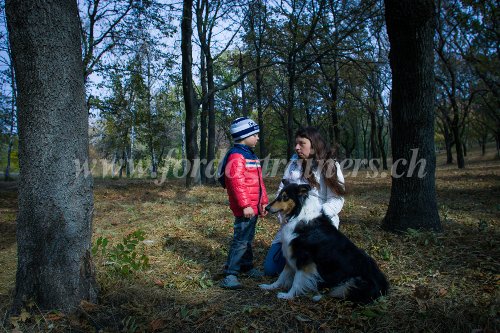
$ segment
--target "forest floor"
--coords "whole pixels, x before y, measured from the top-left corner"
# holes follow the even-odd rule
[[[306,296],[289,301],[277,300],[276,293],[260,290],[257,284],[274,280],[266,277],[261,281],[243,278],[244,289],[236,291],[223,290],[218,285],[231,240],[233,218],[229,210],[226,194],[222,188],[204,186],[186,190],[182,180],[169,180],[159,187],[150,180],[127,180],[95,179],[94,245],[99,238],[108,240],[107,251],[96,254],[94,258],[100,290],[98,304],[82,303],[77,314],[67,315],[59,312],[41,313],[34,304],[20,315],[0,323],[0,331],[95,332],[211,332],[217,331],[258,332],[494,332],[500,331],[500,161],[492,155],[482,156],[472,154],[467,159],[467,168],[462,170],[444,164],[440,155],[436,174],[439,211],[444,233],[413,231],[400,235],[384,232],[380,227],[390,196],[390,177],[366,178],[370,175],[364,171],[345,179],[351,190],[341,214],[341,231],[375,258],[391,282],[390,294],[369,305],[359,306],[326,297],[316,303]],[[15,221],[17,209],[17,183],[0,181],[0,310],[3,318],[7,315],[15,280],[16,258]],[[144,230],[144,238],[132,252],[149,257],[149,267],[126,274],[118,272],[112,262],[112,249],[137,230]],[[264,257],[278,226],[274,216],[259,220],[254,247],[257,266],[261,268]],[[272,198],[280,178],[267,178],[265,182]],[[123,267],[125,262],[114,259]]]

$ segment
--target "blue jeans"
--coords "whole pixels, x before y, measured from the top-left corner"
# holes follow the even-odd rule
[[[238,217],[235,218],[233,239],[228,256],[228,258],[224,272],[227,275],[237,275],[241,272],[247,271],[253,268],[253,257],[252,244],[255,234],[255,229],[258,216],[253,216],[252,218]]]
[[[264,264],[264,274],[267,276],[274,276],[279,275],[284,268],[286,261],[282,253],[282,243],[274,243],[269,250],[265,259]]]

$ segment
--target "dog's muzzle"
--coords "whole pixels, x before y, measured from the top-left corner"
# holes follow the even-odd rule
[[[267,211],[272,214],[278,213],[281,210],[278,210],[274,208],[273,208],[271,204],[270,204],[266,206],[265,209]]]

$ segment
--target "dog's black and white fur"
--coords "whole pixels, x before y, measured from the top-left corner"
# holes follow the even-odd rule
[[[374,260],[356,246],[344,235],[333,226],[329,218],[321,212],[321,205],[318,197],[309,192],[311,188],[307,185],[290,184],[285,187],[274,201],[269,204],[265,209],[272,213],[281,212],[287,216],[289,222],[282,228],[282,249],[286,262],[285,267],[276,282],[269,284],[260,284],[261,289],[271,290],[279,288],[287,288],[289,292],[280,292],[277,296],[282,299],[289,299],[307,292],[318,292],[325,289],[329,289],[329,295],[358,303],[368,303],[387,293],[389,286],[388,282]],[[318,294],[312,299],[319,300],[322,296]]]

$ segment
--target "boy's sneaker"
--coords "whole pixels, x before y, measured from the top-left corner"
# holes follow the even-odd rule
[[[219,283],[220,287],[227,289],[240,289],[242,288],[242,284],[240,283],[235,275],[228,275]]]
[[[243,274],[251,278],[258,279],[263,277],[264,275],[264,273],[259,270],[255,268],[253,268]]]

